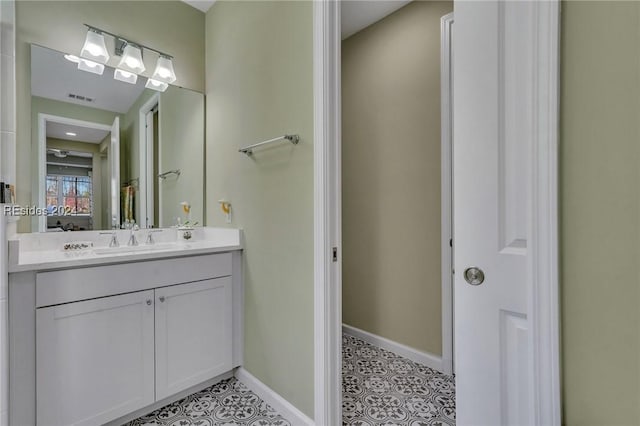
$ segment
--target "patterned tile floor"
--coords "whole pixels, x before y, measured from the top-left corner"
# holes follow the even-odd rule
[[[343,424],[362,426],[402,425],[411,426],[455,425],[455,388],[453,378],[388,351],[372,345],[352,336],[343,334],[342,343],[343,357],[342,366],[343,388]]]
[[[282,417],[237,379],[231,378],[218,383],[210,387],[126,424],[126,426],[207,426],[230,425],[255,426],[290,426],[289,422]]]
[[[342,339],[343,363],[343,425],[368,426],[434,426],[455,425],[455,392],[453,379],[432,369],[370,344],[352,336],[344,334]],[[243,384],[232,377],[131,422],[125,426],[217,426],[221,425],[262,426],[289,426],[291,424]]]

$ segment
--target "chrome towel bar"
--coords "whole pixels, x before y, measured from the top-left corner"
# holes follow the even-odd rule
[[[179,175],[180,177],[181,171],[180,169],[175,169],[177,170],[172,170],[162,173],[158,174],[158,176],[157,177],[164,180],[165,179],[170,175],[175,174],[177,178]]]
[[[299,135],[284,135],[258,143],[239,149],[238,151],[245,154],[249,156],[253,154],[253,149],[255,148],[281,140],[287,140],[294,145],[299,143]]]

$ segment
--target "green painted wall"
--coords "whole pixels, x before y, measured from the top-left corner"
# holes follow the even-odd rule
[[[243,227],[245,238],[245,368],[309,416],[313,415],[313,136],[312,2],[217,2],[208,12],[206,18],[206,142],[207,225]],[[301,140],[298,146],[282,143],[263,149],[250,158],[236,151],[241,147],[290,132],[300,134]],[[217,202],[222,197],[232,202],[234,222],[228,226]]]
[[[205,163],[204,159],[205,111],[205,97],[200,93],[172,87],[160,95],[159,126],[160,173],[177,169],[181,171],[179,179],[170,177],[161,182],[159,187],[161,198],[159,207],[160,215],[160,226],[165,227],[175,225],[178,218],[185,219],[180,203],[186,200],[191,206],[191,220],[203,225],[205,207],[204,202],[204,177]]]
[[[566,425],[640,425],[640,278],[638,268],[640,257],[640,190],[640,116],[640,2],[588,2],[568,1],[562,3],[561,116],[560,163],[562,335],[564,416]]]

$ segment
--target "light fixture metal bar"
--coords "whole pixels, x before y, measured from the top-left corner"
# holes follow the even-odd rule
[[[128,39],[119,35],[110,32],[94,26],[84,23],[85,26],[91,30],[96,31],[100,33],[106,34],[116,39],[116,44],[118,40],[122,40],[128,43],[136,46],[156,53],[169,59],[173,59],[173,56],[158,50],[142,44]]]

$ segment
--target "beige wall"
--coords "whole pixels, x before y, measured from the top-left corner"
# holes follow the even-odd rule
[[[243,227],[245,239],[245,368],[309,416],[313,416],[313,138],[312,2],[265,2],[217,2],[207,13],[206,67],[207,71],[206,114],[207,140],[206,149],[207,225]],[[240,147],[287,133],[299,133],[301,140],[298,146],[282,143],[262,150],[250,158],[237,152]],[[232,203],[234,222],[227,226],[217,201],[225,197]]]
[[[640,425],[640,283],[638,269],[640,254],[640,194],[638,187],[640,180],[640,66],[640,2],[584,2],[571,1],[562,3],[561,132],[560,146],[561,266],[564,412],[566,425]]]
[[[440,18],[453,10],[450,2],[417,2],[409,4],[386,18],[345,40],[342,49],[343,133],[342,141],[343,217],[343,322],[350,325],[420,350],[440,355],[442,343],[441,330],[441,255],[440,64]]]
[[[70,1],[49,0],[45,1],[16,1],[16,63],[17,119],[16,146],[17,166],[16,189],[17,202],[22,205],[33,203],[32,185],[32,170],[29,163],[31,157],[30,112],[30,42],[61,51],[77,54],[83,45],[86,32],[85,23],[96,26],[174,55],[174,65],[178,80],[174,84],[200,91],[204,91],[204,14],[181,1],[100,1],[92,0]],[[149,54],[145,56],[147,68],[145,75],[153,72],[155,55]],[[29,232],[31,228],[28,221],[21,220],[18,225],[18,232]],[[110,64],[118,59],[112,57]]]

